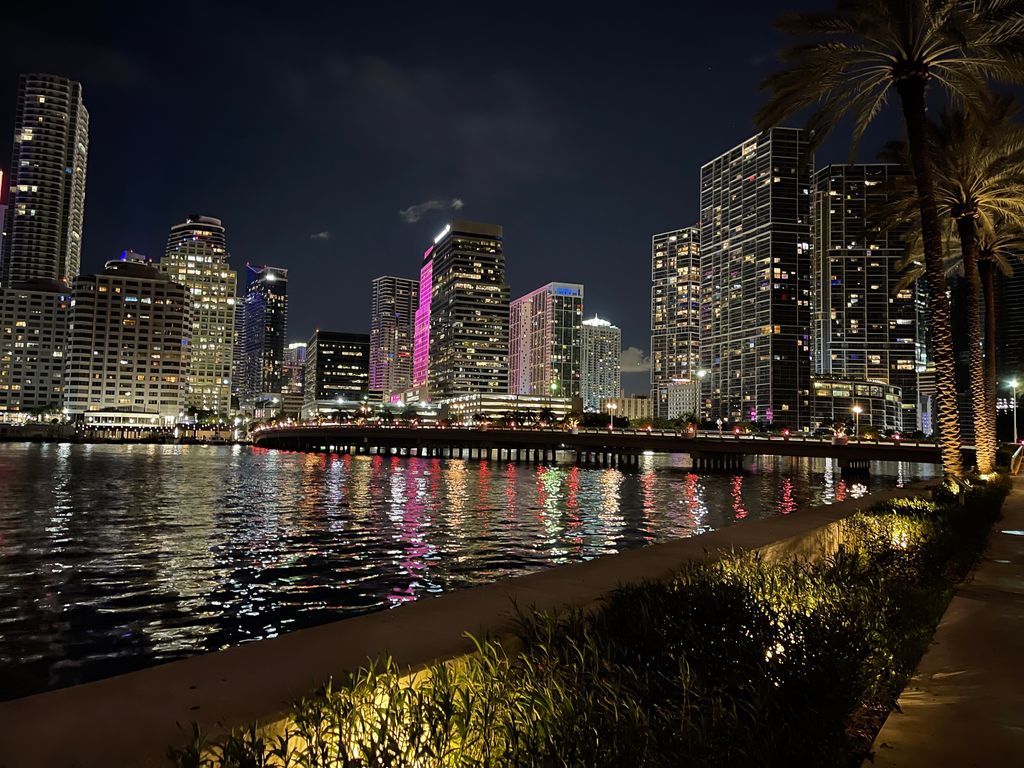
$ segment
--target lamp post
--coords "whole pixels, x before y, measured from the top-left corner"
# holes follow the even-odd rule
[[[1017,392],[1018,380],[1015,378],[1008,382],[1012,389],[1013,405],[1012,411],[1013,415],[1013,436],[1015,446],[1018,442],[1017,401]]]
[[[701,369],[696,372],[697,381],[696,382],[696,399],[694,413],[697,419],[697,425],[698,429],[702,416],[702,404],[701,400],[702,394],[702,387],[705,377],[709,374],[709,370],[705,369]]]
[[[859,404],[855,404],[851,409],[854,415],[855,419],[855,436],[859,442],[859,421],[860,415],[863,411],[863,408]]]
[[[548,407],[553,425],[554,420],[553,401],[556,393],[559,387],[557,380],[552,380],[549,386],[550,394]]]
[[[610,420],[609,429],[614,429],[615,412],[617,409],[617,402],[609,402],[606,406],[609,412]]]

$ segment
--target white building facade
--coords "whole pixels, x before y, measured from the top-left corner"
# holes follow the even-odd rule
[[[65,409],[71,416],[94,411],[129,413],[159,417],[164,426],[173,425],[184,413],[191,330],[188,291],[139,255],[126,252],[119,261],[108,261],[103,273],[80,276],[73,292],[65,367]]]
[[[231,410],[232,359],[235,339],[236,272],[230,267],[223,226],[218,218],[194,215],[171,228],[165,252],[159,266],[174,282],[185,286],[190,293],[191,344],[185,408],[199,411],[209,411],[226,417]]]
[[[596,317],[582,321],[582,363],[581,396],[585,410],[590,411],[599,411],[602,399],[618,397],[621,387],[621,330],[610,322]]]

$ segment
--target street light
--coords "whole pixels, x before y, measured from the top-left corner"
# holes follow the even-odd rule
[[[702,387],[704,379],[711,372],[706,369],[701,369],[696,372],[697,378],[695,392],[695,401],[694,413],[697,418],[698,426],[700,421],[702,410],[702,404],[701,400],[702,396]]]
[[[863,408],[859,404],[855,404],[851,409],[854,414],[855,418],[855,435],[859,442],[859,421],[860,415],[863,411]]]
[[[610,418],[609,429],[614,429],[615,412],[617,409],[617,402],[609,402],[606,406],[609,412]]]
[[[1013,419],[1014,423],[1013,425],[1014,445],[1018,443],[1017,409],[1017,392],[1018,380],[1015,378],[1008,382],[1012,389],[1013,405]]]

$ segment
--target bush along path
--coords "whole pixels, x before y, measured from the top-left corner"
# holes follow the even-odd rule
[[[410,678],[385,659],[295,704],[285,725],[263,730],[256,724],[209,744],[198,732],[188,746],[168,752],[176,765],[186,768],[377,766],[639,766],[859,765],[929,641],[955,586],[979,558],[1008,488],[997,481],[974,487],[955,498],[947,488],[936,492],[936,500],[904,499],[882,503],[849,519],[847,543],[827,562],[768,564],[752,554],[687,565],[670,580],[620,589],[593,611],[523,615],[515,651],[497,642],[480,642],[476,655],[436,665]]]

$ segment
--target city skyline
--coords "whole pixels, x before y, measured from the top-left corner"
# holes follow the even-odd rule
[[[733,353],[724,356],[718,346],[724,342],[734,345],[751,334],[763,338],[763,328],[751,324],[764,314],[760,310],[752,321],[744,310],[734,320],[727,308],[737,298],[709,290],[711,286],[723,284],[724,270],[733,270],[735,266],[731,251],[720,249],[717,240],[728,250],[729,242],[716,233],[732,215],[748,216],[745,202],[756,188],[759,201],[763,191],[771,190],[771,196],[786,208],[797,207],[797,259],[806,259],[812,233],[802,231],[810,226],[804,198],[808,189],[795,198],[792,189],[779,198],[781,176],[796,172],[802,180],[805,166],[814,169],[814,154],[800,149],[795,156],[775,155],[776,137],[802,136],[800,129],[781,128],[755,136],[701,167],[702,209],[702,226],[712,237],[708,254],[700,255],[701,228],[692,226],[652,235],[651,341],[650,368],[651,396],[655,406],[653,416],[672,418],[696,408],[696,396],[700,386],[697,379],[710,375],[701,408],[705,415],[715,411],[727,418],[745,418],[747,413],[736,406],[741,401],[751,404],[749,419],[758,420],[763,405],[765,420],[774,421],[777,401],[782,404],[778,411],[803,411],[801,404],[809,405],[809,367],[803,364],[798,365],[796,398],[774,386],[751,397],[751,392],[760,388],[761,373],[754,379],[742,382],[728,403],[717,401],[718,375],[727,373],[725,361],[732,359]],[[551,283],[512,302],[512,334],[509,338],[508,296],[510,291],[506,276],[502,227],[495,225],[482,225],[463,219],[453,219],[436,236],[424,255],[419,279],[379,275],[372,282],[372,309],[370,321],[370,340],[369,389],[382,390],[386,401],[405,391],[410,384],[439,383],[425,381],[424,356],[428,343],[431,348],[439,341],[447,347],[448,329],[468,328],[464,320],[497,302],[504,305],[501,330],[485,325],[470,332],[464,341],[475,340],[464,350],[451,359],[451,352],[439,355],[438,360],[448,359],[448,383],[441,385],[440,398],[477,391],[504,392],[500,378],[508,379],[508,391],[523,394],[535,393],[540,387],[547,391],[546,374],[540,369],[527,373],[527,368],[543,364],[540,358],[532,362],[532,352],[524,344],[539,328],[531,317],[541,317],[550,312],[542,302],[525,314],[519,310],[526,302],[562,286],[563,293],[569,284]],[[230,266],[223,223],[217,218],[192,214],[172,226],[160,268],[189,289],[193,306],[192,351],[185,404],[190,409],[227,415],[232,392],[242,395],[242,404],[251,409],[260,399],[271,405],[281,402],[284,347],[288,342],[286,297],[282,294],[281,316],[270,323],[265,331],[273,337],[269,350],[258,350],[252,345],[258,334],[250,321],[239,317],[236,306],[235,275]],[[80,131],[74,126],[87,121],[80,83],[47,75],[21,75],[18,101],[20,126],[14,136],[14,163],[22,167],[29,165],[29,180],[38,173],[31,164],[31,157],[50,151],[51,144],[57,152],[72,153],[68,158],[70,179],[75,182],[62,195],[72,201],[50,215],[59,225],[58,232],[68,225],[80,234],[82,219],[79,192],[84,193],[85,146],[89,143],[85,128]],[[27,187],[15,177],[9,187],[17,202],[8,221],[16,235],[19,227],[25,230],[28,246],[17,249],[14,260],[6,257],[3,264],[8,270],[12,264],[31,267],[37,261],[36,269],[19,276],[38,280],[58,276],[67,281],[77,262],[77,255],[44,254],[25,261],[45,240],[46,232],[28,215],[37,195],[42,204],[49,188]],[[263,294],[259,289],[253,294],[253,287],[264,285],[263,279],[253,280],[259,269],[268,272],[266,288],[274,287],[273,280],[278,277],[277,291],[283,291],[287,284],[287,268],[258,268],[247,262],[248,287],[245,307]],[[579,335],[573,345],[577,352],[565,358],[566,370],[553,385],[565,395],[580,396]],[[25,121],[40,110],[39,125],[64,122],[69,126],[60,142],[48,141],[37,147]],[[30,369],[18,374],[24,364],[19,356],[11,365],[10,382],[38,389]],[[492,368],[496,379],[472,383],[476,374],[455,385],[454,379],[481,365]],[[811,291],[802,287],[781,296],[783,303],[792,302],[794,295],[801,297],[797,304],[805,314]],[[393,324],[399,318],[403,330],[389,328],[386,333],[389,337],[397,334],[406,340],[400,344],[396,338],[388,342],[389,350],[385,352],[381,337],[385,323]],[[799,319],[795,323],[803,352],[799,357],[810,355],[806,323]],[[831,346],[829,341],[820,341],[823,346],[816,350],[817,370],[827,372],[831,368],[823,362]],[[776,269],[775,279],[785,281],[794,274],[803,274],[808,270],[794,262],[788,266],[790,271]],[[807,415],[799,413],[790,420],[788,412],[781,420],[795,426],[810,427]],[[577,300],[575,324],[582,320],[582,285],[572,284]],[[775,248],[777,224],[773,223],[771,232],[764,230],[767,240],[756,248],[759,254],[763,244]],[[484,351],[476,338],[480,333],[490,337],[488,354],[465,357]],[[866,213],[843,211],[852,214],[851,227],[862,226]],[[829,180],[829,168],[863,168],[880,166],[849,166],[827,165],[821,178]],[[505,359],[504,368],[495,361],[485,363],[486,357],[500,352]],[[736,202],[741,196],[745,203],[729,214],[731,203],[723,207],[726,198]],[[681,401],[681,392],[669,393],[676,382],[688,383]],[[461,200],[454,199],[444,208],[459,211],[465,206]],[[392,357],[399,368],[385,373],[384,360]],[[437,255],[442,253],[442,272],[432,276]],[[822,257],[833,248],[822,241],[817,243]],[[477,285],[484,291],[478,295],[473,283],[462,282],[465,278],[484,281]],[[851,323],[851,334],[867,324],[855,319]],[[907,394],[916,393],[918,387],[899,382]],[[46,381],[44,390],[59,391],[59,385]],[[496,237],[496,241],[476,240],[478,233]],[[744,292],[753,285],[748,275],[743,278]],[[643,359],[643,351],[632,348],[626,351]],[[566,356],[552,349],[552,362]],[[21,388],[7,386],[16,400]],[[30,155],[30,161],[16,162],[27,150]],[[781,168],[797,158],[798,168]],[[263,365],[256,365],[254,360],[269,354]],[[536,343],[543,346],[552,342],[538,337]],[[775,353],[772,358],[784,361],[788,356]],[[781,304],[768,312],[772,316],[783,308]],[[66,244],[78,247],[80,237]],[[427,340],[423,333],[429,326],[431,339]],[[849,245],[841,244],[844,259]],[[913,400],[903,405],[914,411]],[[74,151],[66,148],[69,143],[77,143]],[[434,282],[433,296],[426,281]],[[52,112],[64,116],[63,121],[54,118]],[[469,301],[460,309],[455,307],[461,301]],[[246,331],[239,335],[239,320]],[[457,315],[468,311],[470,315],[458,319]],[[883,282],[890,283],[897,279],[885,277]],[[860,351],[851,360],[865,357]],[[760,360],[771,359],[760,352]],[[776,325],[773,333],[778,334],[781,326]],[[445,318],[454,308],[457,314]],[[777,379],[775,373],[764,381]],[[461,235],[462,230],[470,235],[468,239]],[[697,349],[703,337],[703,350]],[[703,290],[700,281],[708,282]],[[815,228],[814,240],[820,235]],[[793,326],[784,332],[792,334]],[[17,347],[17,338],[10,343]],[[234,355],[229,348],[233,341]],[[424,292],[423,300],[416,294]],[[758,177],[763,181],[752,184]]]
[[[366,330],[371,298],[363,287],[381,273],[416,277],[409,260],[453,216],[504,224],[510,288],[517,296],[554,278],[586,281],[589,311],[613,318],[623,332],[623,344],[650,354],[646,276],[620,267],[643,260],[650,233],[698,223],[698,166],[753,133],[748,104],[759,100],[758,83],[774,64],[773,10],[748,4],[749,24],[732,30],[732,10],[701,9],[701,23],[735,31],[741,55],[726,55],[709,39],[679,55],[650,48],[647,34],[665,20],[656,13],[614,24],[595,19],[581,22],[600,39],[614,39],[623,51],[644,51],[643,62],[615,76],[619,64],[592,49],[574,63],[564,61],[553,42],[582,21],[566,9],[555,9],[551,28],[540,33],[540,60],[521,55],[529,11],[505,13],[495,29],[495,55],[480,54],[481,68],[461,67],[458,56],[427,49],[426,34],[402,32],[375,51],[351,35],[333,45],[314,27],[337,28],[333,10],[315,24],[285,20],[281,43],[288,67],[272,73],[246,41],[258,26],[259,12],[246,13],[242,30],[226,25],[218,52],[196,41],[174,41],[191,51],[182,71],[169,71],[130,41],[175,28],[173,24],[129,28],[125,19],[82,13],[80,36],[105,55],[89,60],[65,52],[70,41],[53,38],[27,11],[16,21],[22,31],[0,55],[8,75],[0,83],[0,130],[11,131],[17,72],[51,71],[81,80],[92,117],[83,271],[100,269],[106,259],[126,248],[158,255],[169,226],[194,209],[220,218],[231,232],[232,268],[241,274],[247,261],[279,264],[292,270],[293,311],[289,341],[304,341],[314,326]],[[673,82],[691,85],[708,106],[706,121],[687,121],[684,137],[669,127],[685,117],[680,105],[658,124],[646,124],[635,108]],[[176,120],[158,119],[194,89],[197,71],[208,71],[211,89],[239,88],[235,99],[212,99],[186,136]],[[596,67],[595,83],[608,73],[615,83],[635,82],[635,95],[616,86],[612,95],[625,107],[608,114],[606,93],[589,88],[566,96],[565,83],[577,80],[576,69]],[[337,105],[350,96],[366,107],[364,124],[340,113],[334,101],[317,106],[309,99],[326,84],[337,84]],[[425,30],[467,22],[442,9],[409,9]],[[386,23],[373,9],[347,9],[339,14],[372,30]],[[405,128],[395,127],[389,116],[401,104],[418,117]],[[896,128],[881,130],[860,155],[866,160]],[[826,142],[821,156],[845,160],[846,149]],[[138,127],[126,132],[119,117],[126,110],[141,118]],[[485,165],[475,164],[487,139],[495,142]],[[285,180],[297,171],[305,180],[298,189]],[[484,103],[474,95],[483,87],[496,95]],[[727,87],[705,83],[709,68]],[[265,192],[288,188],[287,200]],[[638,392],[645,375],[630,373]],[[547,267],[555,259],[562,267],[556,276]],[[369,135],[378,122],[389,130]],[[107,27],[119,33],[88,34]],[[277,112],[265,129],[257,124]],[[227,12],[210,8],[215,19]],[[198,173],[180,173],[191,164]]]

